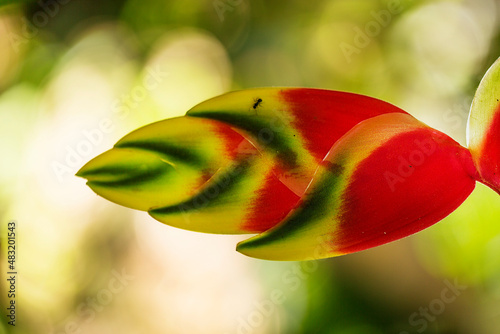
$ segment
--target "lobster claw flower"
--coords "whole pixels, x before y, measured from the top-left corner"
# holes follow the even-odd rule
[[[76,175],[87,178],[90,187],[99,195],[121,205],[149,212],[152,217],[166,224],[190,230],[211,233],[259,233],[237,245],[237,251],[253,257],[274,260],[305,260],[331,257],[363,250],[411,235],[441,220],[457,208],[473,190],[477,180],[500,192],[500,146],[497,133],[500,129],[499,94],[500,66],[497,61],[482,81],[474,100],[469,121],[469,150],[446,135],[420,122],[399,108],[377,99],[351,93],[305,88],[263,88],[232,92],[206,101],[192,108],[185,116],[161,121],[141,128],[124,137],[110,150],[88,162]]]
[[[490,68],[482,79],[474,97],[469,115],[467,131],[467,144],[472,156],[480,176],[480,181],[489,186],[500,194],[500,57]]]
[[[474,170],[469,152],[444,134],[430,128],[407,114],[391,114],[374,117],[358,124],[335,144],[320,165],[310,186],[297,206],[280,225],[238,245],[238,251],[254,257],[279,260],[303,260],[330,257],[350,253],[383,244],[406,236],[421,230],[439,221],[458,207],[474,189],[475,182],[471,174]]]

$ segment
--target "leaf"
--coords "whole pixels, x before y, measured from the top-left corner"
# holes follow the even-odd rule
[[[469,152],[447,136],[429,127],[406,114],[389,114],[371,118],[358,124],[334,145],[322,163],[301,201],[282,223],[263,233],[240,243],[236,249],[242,253],[254,257],[272,260],[307,260],[337,256],[366,249],[408,236],[437,222],[457,208],[474,189],[474,168]]]
[[[22,4],[26,4],[33,3],[36,1],[32,0],[0,0],[0,7],[2,7],[11,4],[15,4],[17,5]]]
[[[479,180],[493,189],[500,194],[500,87],[500,57],[490,68],[482,79],[474,97],[469,116],[467,138],[468,146],[480,176]]]

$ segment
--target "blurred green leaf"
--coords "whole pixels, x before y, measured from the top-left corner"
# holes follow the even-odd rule
[[[0,7],[11,4],[20,4],[31,3],[35,2],[35,0],[0,0]]]

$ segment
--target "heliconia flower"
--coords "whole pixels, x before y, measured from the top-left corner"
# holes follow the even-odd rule
[[[124,137],[110,150],[88,162],[78,173],[96,193],[114,202],[131,208],[148,211],[152,217],[166,224],[189,230],[212,233],[259,233],[237,245],[237,251],[253,257],[272,260],[309,260],[336,256],[363,250],[405,237],[433,225],[454,211],[473,191],[476,181],[484,183],[500,194],[500,138],[500,60],[496,61],[482,80],[473,101],[468,123],[468,148],[463,147],[447,135],[424,124],[399,108],[377,99],[352,93],[304,88],[262,88],[233,92],[208,100],[192,108],[185,116],[165,120],[145,126]]]
[[[480,181],[486,184],[499,193],[500,193],[500,57],[490,68],[483,78],[475,94],[469,115],[467,134],[467,144],[473,158],[475,164],[480,175]]]

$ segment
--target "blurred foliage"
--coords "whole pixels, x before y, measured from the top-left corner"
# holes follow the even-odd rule
[[[0,0],[0,6],[3,6],[11,4],[20,4],[32,2],[35,0]]]
[[[0,130],[4,139],[0,142],[0,221],[2,251],[5,255],[5,231],[8,220],[18,221],[19,269],[18,322],[14,332],[3,315],[0,319],[0,332],[35,333],[342,333],[497,333],[500,323],[499,236],[500,198],[490,190],[480,185],[465,204],[444,221],[412,237],[358,254],[310,263],[273,263],[246,258],[233,251],[238,237],[196,234],[164,226],[144,215],[97,198],[73,175],[86,161],[111,147],[123,134],[150,122],[181,114],[200,101],[232,89],[271,85],[320,87],[362,93],[390,101],[464,144],[468,109],[475,90],[486,69],[500,54],[499,6],[495,0],[418,1],[398,0],[245,1],[241,0],[170,1],[113,0],[109,1],[69,0],[9,1],[0,1]],[[450,281],[467,287],[452,303],[440,300]],[[120,285],[114,279],[122,270],[132,278]],[[429,320],[419,313],[422,307],[432,309]],[[8,299],[2,284],[0,303],[3,308]],[[2,255],[2,276],[6,271],[6,257]]]

